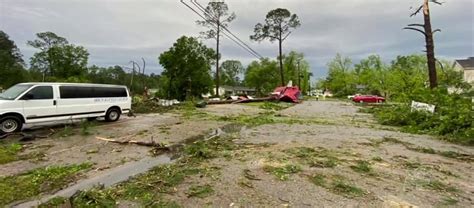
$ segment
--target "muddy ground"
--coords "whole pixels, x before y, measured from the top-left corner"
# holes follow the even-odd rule
[[[306,101],[300,104],[272,113],[283,120],[260,121],[258,126],[246,126],[242,118],[237,130],[232,131],[232,142],[236,144],[248,144],[243,148],[229,150],[224,157],[211,158],[200,164],[215,170],[215,174],[187,176],[169,192],[160,194],[160,198],[184,207],[280,207],[401,207],[405,206],[432,207],[474,207],[474,148],[444,142],[427,135],[416,135],[399,132],[396,128],[377,125],[369,114],[359,113],[358,107],[348,102],[338,101]],[[257,105],[218,105],[184,113],[148,114],[122,119],[116,123],[98,122],[87,128],[80,124],[70,127],[54,127],[55,133],[49,138],[36,140],[24,144],[22,154],[32,154],[37,156],[0,165],[0,176],[13,176],[36,168],[54,165],[76,164],[88,161],[94,164],[92,169],[84,174],[82,178],[91,178],[123,164],[140,159],[151,154],[149,147],[115,144],[96,139],[100,137],[121,140],[154,141],[167,145],[176,144],[236,121],[241,117],[262,117],[268,114],[268,110],[260,109]],[[125,199],[117,199],[118,207],[142,207],[140,201]],[[189,192],[196,186],[208,188],[206,193],[196,197]],[[47,133],[50,128],[43,128],[35,131]],[[13,138],[3,142],[14,142]]]

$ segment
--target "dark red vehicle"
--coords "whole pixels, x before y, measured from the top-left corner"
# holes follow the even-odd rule
[[[385,98],[383,97],[378,96],[374,95],[358,95],[360,96],[356,96],[352,99],[354,102],[363,103],[380,103],[385,102]]]

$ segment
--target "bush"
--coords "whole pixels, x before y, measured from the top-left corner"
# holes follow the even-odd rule
[[[434,115],[428,112],[418,111],[411,111],[411,106],[407,103],[405,104],[374,109],[375,116],[381,124],[388,125],[401,126],[405,131],[416,133],[428,133],[445,137],[449,141],[471,145],[474,145],[474,112],[472,108],[472,103],[470,98],[463,97],[459,95],[450,95],[444,90],[433,90],[433,91],[426,89],[418,91],[410,96],[411,100],[437,105]]]

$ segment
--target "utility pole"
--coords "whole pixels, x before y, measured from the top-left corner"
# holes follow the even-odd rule
[[[298,77],[298,86],[300,89],[301,91],[301,77],[300,64],[300,60],[298,59],[297,63]]]

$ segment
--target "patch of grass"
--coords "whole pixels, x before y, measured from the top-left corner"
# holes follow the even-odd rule
[[[80,124],[81,131],[80,129],[80,131],[82,136],[87,136],[92,134],[91,131],[93,128],[97,126],[97,123],[94,121],[83,120]]]
[[[403,166],[410,169],[414,169],[421,168],[422,166],[422,164],[418,162],[404,161],[403,164]]]
[[[373,157],[372,156],[372,160],[378,162],[382,162],[383,160],[381,157],[377,156]]]
[[[278,111],[291,107],[293,104],[286,103],[280,102],[263,102],[259,107],[259,108],[267,110],[271,110]]]
[[[332,192],[336,194],[342,195],[349,198],[358,197],[365,195],[365,191],[347,182],[345,178],[341,176],[336,175],[332,176],[325,176],[321,174],[314,174],[308,178],[310,182],[316,185],[327,189]]]
[[[312,176],[309,177],[311,178],[309,178],[312,183],[318,186],[325,187],[327,186],[327,182],[325,176],[320,174],[316,174]]]
[[[67,137],[74,135],[74,132],[72,127],[68,125],[66,125],[62,130],[57,133],[58,136],[62,138]]]
[[[15,143],[11,144],[1,144],[0,147],[0,164],[4,164],[15,161],[20,159],[18,155],[18,154],[22,149],[22,145]]]
[[[436,152],[435,150],[431,148],[421,147],[413,147],[407,146],[406,148],[413,151],[429,154],[437,154],[437,150]]]
[[[92,165],[90,162],[77,165],[61,166],[52,166],[36,169],[22,174],[4,177],[0,177],[0,205],[3,206],[15,201],[27,199],[34,196],[38,196],[39,194],[51,192],[62,188],[76,179],[82,171],[90,169]]]
[[[184,151],[190,158],[201,160],[210,159],[222,156],[229,153],[226,151],[234,150],[239,147],[233,143],[229,138],[224,138],[218,137],[213,139],[204,141],[202,140],[195,142],[191,145],[187,146]]]
[[[341,180],[337,180],[333,182],[332,185],[331,189],[335,192],[350,198],[355,197],[360,197],[364,195],[365,193],[362,189],[348,183]]]
[[[459,188],[458,190],[457,188],[446,184],[440,181],[436,180],[432,180],[426,181],[422,180],[419,180],[415,181],[415,184],[420,185],[425,188],[426,188],[437,191],[444,192],[459,192]]]
[[[148,130],[144,129],[146,130],[142,130],[136,133],[136,136],[142,136],[148,133]]]
[[[71,207],[78,207],[82,208],[91,207],[117,207],[117,203],[114,197],[113,193],[101,187],[96,187],[92,189],[85,191],[81,191],[77,193],[72,197],[72,201],[71,202],[73,206]]]
[[[187,194],[188,197],[192,197],[205,198],[213,194],[214,192],[214,191],[211,185],[207,184],[202,186],[198,185],[192,186],[188,189]]]
[[[359,160],[355,165],[351,165],[350,168],[356,172],[361,173],[368,173],[372,172],[372,168],[369,162],[361,160]]]
[[[63,205],[69,200],[63,197],[55,197],[38,206],[40,208],[46,208],[57,207],[61,207],[61,205]]]
[[[288,180],[291,175],[299,172],[302,170],[300,166],[296,165],[288,164],[287,165],[280,167],[276,167],[268,165],[264,166],[263,169],[266,172],[271,173],[279,179],[279,180],[284,181]]]
[[[383,137],[383,139],[379,140],[374,140],[376,139],[371,140],[372,146],[377,147],[378,147],[382,144],[387,143],[396,144],[407,145],[411,145],[411,143],[402,141],[396,138],[390,137]]]
[[[307,147],[294,147],[296,148],[292,148],[284,150],[284,152],[288,154],[296,157],[302,162],[310,166],[310,167],[331,168],[336,167],[340,161],[337,157],[338,153],[337,152],[328,150],[323,148],[317,149],[315,149]]]
[[[459,201],[457,199],[450,197],[444,197],[440,203],[439,205],[441,205],[441,207],[448,206],[452,206],[456,205]]]

